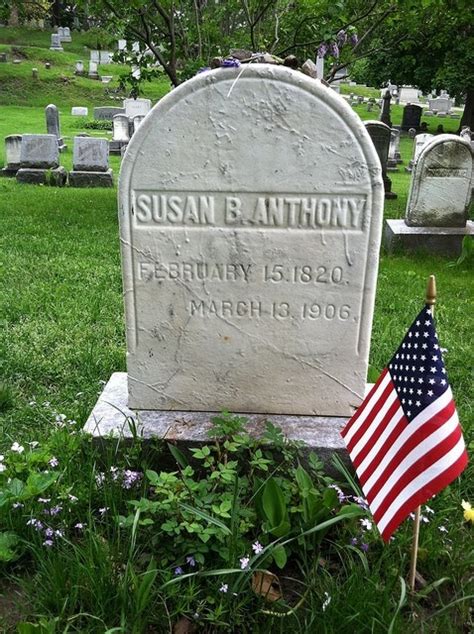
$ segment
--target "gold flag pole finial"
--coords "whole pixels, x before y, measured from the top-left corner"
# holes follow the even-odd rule
[[[414,525],[413,530],[413,537],[411,554],[410,571],[409,585],[412,592],[414,591],[415,587],[419,537],[421,514],[421,505],[415,511]],[[436,279],[434,275],[430,275],[427,286],[425,302],[430,308],[433,315],[436,301]]]

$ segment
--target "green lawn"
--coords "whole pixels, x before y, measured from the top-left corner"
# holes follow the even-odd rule
[[[407,578],[411,525],[407,521],[390,545],[383,546],[374,529],[363,532],[357,515],[344,519],[328,480],[316,463],[309,467],[309,485],[295,463],[296,448],[289,448],[272,432],[278,452],[259,448],[239,433],[227,431],[227,442],[211,446],[210,456],[196,454],[191,466],[175,451],[173,473],[165,470],[163,459],[171,460],[166,444],[96,447],[79,432],[111,372],[125,370],[125,344],[116,196],[116,189],[65,189],[20,185],[14,179],[0,179],[0,447],[7,469],[0,472],[0,630],[13,633],[21,619],[39,626],[21,632],[114,632],[139,634],[170,631],[183,616],[204,632],[236,631],[243,632],[434,632],[456,634],[474,628],[469,606],[474,596],[472,526],[463,521],[462,499],[474,502],[472,464],[461,478],[431,502],[421,529],[419,570],[428,583],[423,593],[405,598],[400,578]],[[472,453],[474,432],[472,362],[473,263],[425,255],[388,255],[381,253],[370,357],[371,379],[385,366],[423,302],[427,277],[434,272],[438,285],[438,331],[465,436]],[[0,108],[0,138],[12,133],[45,132],[44,105],[53,101],[60,108],[62,132],[69,145],[60,162],[71,167],[72,139],[84,122],[69,115],[71,105],[106,105],[100,83],[71,77],[73,66],[88,38],[73,34],[74,44],[47,76],[42,68],[38,87],[31,78],[30,68],[47,55],[48,34],[0,29],[3,47],[26,46],[29,59],[18,66],[0,63]],[[296,539],[283,553],[272,546],[271,523],[262,521],[259,491],[269,480],[272,485],[268,501],[282,498],[292,538],[305,529],[311,500],[320,511],[313,525],[328,517],[339,526]],[[269,557],[257,563],[281,576],[286,599],[270,606],[252,592],[248,572],[240,570],[239,558],[248,553],[257,539],[268,549]],[[403,217],[411,175],[402,171],[390,174],[398,200],[385,202],[385,218]],[[118,484],[114,474],[155,469],[130,489]],[[53,548],[45,544],[45,535],[30,524],[36,518],[56,530]],[[146,95],[156,99],[168,89],[165,81],[156,81]],[[411,156],[412,140],[402,137],[401,150],[405,165]],[[359,105],[355,109],[364,120],[378,115]],[[459,122],[444,119],[445,128],[454,131]],[[393,107],[394,123],[401,119],[401,108]],[[117,177],[120,157],[110,157]],[[20,453],[10,448],[16,442],[26,448]],[[190,555],[197,556],[197,567],[187,561]],[[44,511],[58,508],[57,517]],[[177,574],[177,567],[192,576]],[[99,137],[107,133],[87,130]],[[358,546],[367,542],[368,552]]]

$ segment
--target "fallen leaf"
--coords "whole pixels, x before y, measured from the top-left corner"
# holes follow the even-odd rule
[[[252,576],[252,588],[255,593],[268,601],[273,602],[283,598],[280,582],[276,575],[268,571],[255,571]]]

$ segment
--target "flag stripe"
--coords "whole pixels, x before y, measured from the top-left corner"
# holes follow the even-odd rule
[[[390,382],[377,405],[372,411],[370,417],[367,417],[365,424],[353,438],[349,446],[351,456],[355,459],[369,440],[372,441],[372,436],[373,432],[379,425],[383,425],[389,411],[394,403],[398,408],[398,399],[397,394]]]
[[[456,431],[460,432],[457,415],[455,412],[444,425],[434,431],[431,435],[426,437],[422,443],[416,443],[415,446],[398,465],[396,468],[390,471],[390,476],[375,496],[372,488],[369,494],[371,500],[369,500],[372,513],[375,514],[381,504],[387,505],[391,498],[395,496],[394,491],[397,495],[406,479],[412,479],[413,475],[411,469],[416,470],[416,464],[420,459],[422,463],[421,468],[428,463],[428,457],[431,451],[436,449],[437,446],[450,439],[452,433]],[[458,437],[455,438],[457,443]]]
[[[368,416],[371,412],[372,407],[376,404],[386,387],[390,381],[390,376],[388,370],[384,370],[384,372],[377,383],[375,384],[366,400],[346,426],[341,433],[347,445],[363,424]]]
[[[423,491],[422,502],[417,501],[414,508],[428,499],[442,488],[446,486],[461,473],[467,463],[467,456],[463,439],[462,434],[455,446],[446,454],[424,471],[405,489],[401,493],[390,509],[390,512],[385,514],[381,521],[376,524],[383,535],[389,523],[394,517],[396,512],[401,510],[402,506],[408,502],[418,494]],[[423,490],[430,484],[429,492]],[[440,488],[437,487],[441,484]]]
[[[451,415],[454,408],[453,400],[451,401],[440,411],[435,412],[432,406],[432,416],[431,420],[424,420],[425,416],[419,415],[419,423],[415,425],[415,419],[411,424],[407,424],[397,439],[386,453],[378,457],[376,465],[374,461],[374,465],[369,470],[374,472],[365,474],[364,488],[366,493],[370,492],[375,487],[377,482],[381,482],[378,488],[385,483],[384,474],[388,472],[398,465],[403,457],[407,453],[405,447],[411,447],[410,440],[414,437],[424,439],[421,431],[424,425],[429,424],[425,431],[425,437],[432,430],[434,425],[442,425]],[[443,405],[446,399],[440,398],[432,404],[438,404]]]
[[[364,458],[357,467],[357,474],[361,480],[365,483],[380,463],[380,456],[387,455],[390,448],[394,446],[398,439],[405,429],[408,422],[404,415],[402,408],[398,406],[388,423],[376,441],[373,447],[369,444],[367,447]]]

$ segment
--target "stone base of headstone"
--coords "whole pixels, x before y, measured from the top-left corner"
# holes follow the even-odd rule
[[[449,114],[449,117],[452,119],[460,119],[460,115],[458,114]]]
[[[0,176],[7,177],[15,177],[20,167],[19,165],[8,165],[1,169],[0,172]]]
[[[16,175],[17,182],[23,183],[48,185],[61,187],[67,184],[67,170],[61,166],[53,169],[46,169],[24,168],[19,169]]]
[[[176,443],[184,448],[197,446],[209,443],[209,437],[207,433],[211,427],[210,419],[218,413],[216,412],[165,411],[145,410],[141,411],[131,410],[128,406],[127,372],[115,372],[104,388],[84,427],[84,431],[97,439],[119,438],[124,441],[129,440],[137,435],[145,439],[159,438]],[[246,430],[253,436],[258,438],[265,430],[266,420],[281,428],[288,440],[304,442],[304,451],[316,453],[324,463],[329,465],[334,453],[346,456],[346,449],[340,431],[349,418],[341,417],[330,417],[237,413],[248,420]]]
[[[387,171],[392,172],[398,172],[399,170],[398,165],[398,161],[394,159],[388,159],[387,164]]]
[[[110,154],[114,154],[121,155],[122,153],[122,148],[126,148],[129,142],[125,141],[120,141],[112,140],[110,141],[109,142],[109,152]]]
[[[400,250],[406,252],[417,252],[422,251],[445,256],[456,257],[460,255],[462,247],[462,242],[465,236],[471,236],[474,240],[474,221],[468,221],[465,227],[418,227],[408,226],[403,219],[391,219],[385,221],[384,230],[384,241],[385,247],[389,253]]]
[[[71,43],[72,41],[72,40],[71,36],[61,36],[61,42]]]
[[[92,171],[70,171],[69,176],[69,185],[72,187],[81,187],[85,188],[92,187],[113,187],[113,173],[112,168],[104,172]]]
[[[88,76],[89,79],[98,80],[100,79],[100,77],[98,73],[90,73],[89,71]]]
[[[62,52],[64,51],[63,47],[50,47],[49,51],[50,50],[55,51]]]
[[[85,76],[86,74],[86,72],[84,70],[82,71],[75,70],[74,73],[75,76]]]

